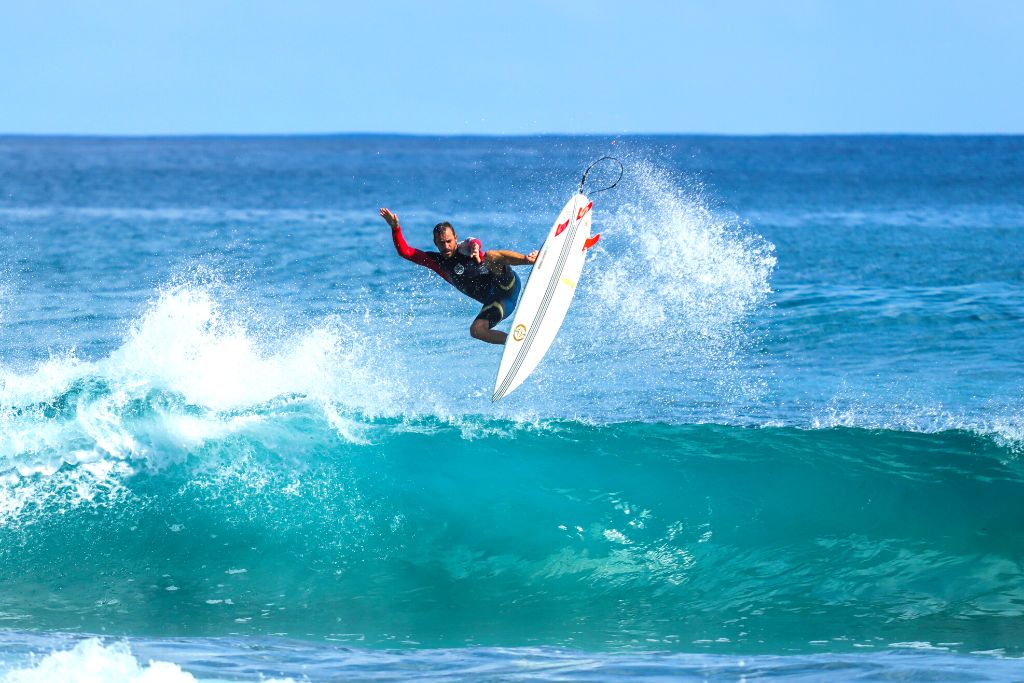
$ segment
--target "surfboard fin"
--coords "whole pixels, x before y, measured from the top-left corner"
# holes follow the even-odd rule
[[[597,244],[601,237],[600,232],[591,237],[586,240],[583,247],[583,251],[587,251]]]

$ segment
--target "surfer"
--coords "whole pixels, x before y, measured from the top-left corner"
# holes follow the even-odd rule
[[[453,227],[449,222],[438,223],[433,229],[433,240],[438,252],[427,252],[410,247],[404,239],[397,216],[387,208],[380,208],[380,216],[391,226],[394,246],[401,257],[432,270],[464,294],[484,304],[470,327],[470,336],[489,343],[503,345],[507,339],[507,333],[492,328],[512,313],[516,306],[521,286],[519,277],[510,266],[531,265],[537,260],[538,252],[534,251],[525,256],[514,251],[493,249],[485,252],[479,239],[471,238],[459,242]]]

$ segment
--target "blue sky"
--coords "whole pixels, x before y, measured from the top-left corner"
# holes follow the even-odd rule
[[[387,0],[380,2],[177,0],[173,2],[39,0],[4,3],[0,28],[0,133],[149,134],[382,132],[460,134],[599,133],[1024,133],[1024,3],[1013,0],[713,1],[516,0],[502,3]]]

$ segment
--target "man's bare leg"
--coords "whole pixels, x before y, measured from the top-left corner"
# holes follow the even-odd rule
[[[501,345],[505,344],[507,334],[501,331],[491,329],[489,321],[479,317],[472,322],[470,329],[471,336],[475,338],[492,344]]]

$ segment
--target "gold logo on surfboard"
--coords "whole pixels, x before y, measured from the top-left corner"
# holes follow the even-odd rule
[[[515,341],[522,341],[526,334],[527,329],[525,325],[519,324],[514,328],[512,336]]]

